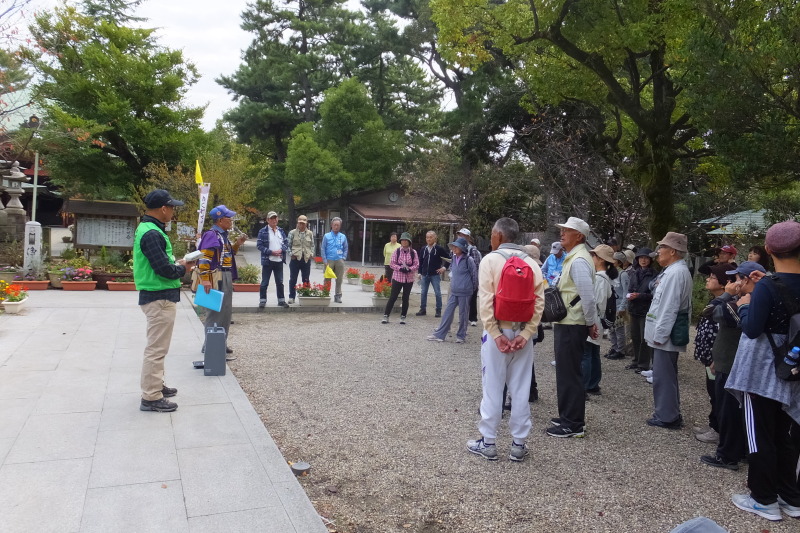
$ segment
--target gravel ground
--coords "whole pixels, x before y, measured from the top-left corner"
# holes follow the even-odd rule
[[[701,366],[687,354],[679,361],[685,429],[677,432],[645,426],[652,409],[652,388],[639,376],[623,368],[629,361],[603,361],[602,395],[587,402],[587,430],[585,439],[554,439],[544,434],[549,418],[557,415],[551,332],[536,350],[535,361],[541,401],[532,405],[534,427],[527,443],[532,452],[523,464],[506,460],[511,440],[504,417],[498,440],[499,462],[489,462],[464,450],[466,440],[477,437],[477,411],[481,396],[479,342],[480,329],[470,328],[467,344],[426,342],[425,337],[439,322],[433,317],[411,317],[408,325],[400,326],[395,313],[390,324],[381,326],[379,314],[288,314],[261,316],[237,313],[230,343],[239,358],[229,364],[284,456],[290,461],[305,460],[313,466],[310,475],[300,480],[319,513],[333,522],[338,533],[430,532],[513,532],[566,531],[665,532],[696,515],[708,516],[732,532],[800,532],[800,521],[789,519],[777,524],[734,508],[729,496],[746,490],[746,467],[736,472],[701,465],[699,455],[713,453],[714,447],[694,440],[692,426],[706,422],[709,408]]]

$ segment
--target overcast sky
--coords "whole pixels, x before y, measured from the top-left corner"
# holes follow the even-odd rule
[[[241,14],[246,8],[248,0],[146,0],[138,9],[137,15],[149,19],[147,26],[157,28],[157,40],[167,48],[183,50],[185,59],[195,65],[201,77],[199,81],[189,89],[186,98],[187,104],[191,106],[208,105],[202,125],[209,130],[224,113],[235,105],[227,91],[214,81],[218,76],[233,74],[241,62],[241,52],[250,44],[251,36],[240,28]],[[59,3],[55,0],[31,0],[34,11],[53,7]]]

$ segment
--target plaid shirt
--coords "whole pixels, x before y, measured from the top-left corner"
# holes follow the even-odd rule
[[[162,235],[157,230],[151,230],[143,234],[140,240],[140,248],[156,274],[168,279],[178,279],[183,277],[186,272],[185,266],[174,264],[174,259],[167,256],[166,251],[166,243]],[[166,300],[174,302],[180,302],[180,288],[157,291],[139,291],[139,305],[144,305],[159,300]],[[142,223],[149,222],[156,224],[163,232],[165,225],[157,219],[148,215],[144,215],[141,220]]]
[[[401,283],[413,283],[415,274],[419,267],[419,261],[417,252],[410,247],[404,249],[402,246],[392,253],[390,265],[393,271],[392,280]],[[407,272],[402,272],[400,269],[405,266],[410,270]]]

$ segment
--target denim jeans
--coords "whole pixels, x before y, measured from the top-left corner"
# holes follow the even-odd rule
[[[311,260],[305,261],[297,259],[291,259],[289,264],[290,276],[289,298],[293,300],[296,296],[296,288],[298,277],[299,273],[303,283],[310,283],[310,276]]]
[[[262,280],[260,286],[260,299],[265,300],[267,297],[267,288],[268,288],[271,275],[274,274],[278,300],[280,303],[285,301],[284,294],[283,271],[284,262],[280,261],[273,261],[267,260],[265,264],[262,265]]]
[[[584,386],[584,390],[595,390],[599,385],[602,375],[600,356],[600,346],[585,340],[583,357],[581,363]]]
[[[431,275],[421,275],[421,299],[420,310],[426,310],[427,304],[427,296],[429,283],[433,286],[436,302],[436,312],[441,312],[442,306],[442,299],[440,281],[441,279],[439,273]]]

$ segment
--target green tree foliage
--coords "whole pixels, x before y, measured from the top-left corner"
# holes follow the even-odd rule
[[[800,33],[800,9],[797,3],[780,0],[726,2],[703,0],[696,5],[705,16],[701,24],[691,28],[684,45],[682,55],[688,107],[707,132],[706,141],[716,149],[731,171],[731,186],[751,188],[761,186],[771,189],[796,181],[800,175],[800,52],[797,44]]]
[[[367,93],[366,87],[353,78],[327,91],[320,106],[320,119],[315,126],[307,122],[295,128],[290,141],[286,166],[286,177],[295,190],[306,191],[304,199],[311,200],[334,197],[350,190],[381,187],[390,181],[396,167],[402,159],[403,138],[401,133],[387,129]]]
[[[288,178],[286,173],[290,134],[300,123],[320,121],[320,107],[324,92],[352,76],[361,79],[374,103],[374,107],[387,129],[401,132],[405,140],[405,153],[410,157],[423,148],[436,127],[440,94],[420,66],[408,57],[404,44],[395,38],[396,29],[390,19],[375,14],[370,16],[346,9],[344,0],[295,0],[284,2],[262,0],[254,3],[244,12],[242,28],[255,35],[244,56],[245,61],[233,75],[217,80],[238,99],[238,106],[226,116],[243,141],[258,143],[275,162],[261,188],[284,191],[290,217],[293,217],[293,204],[295,197],[305,198],[318,195],[321,190],[305,188],[305,182]],[[302,144],[319,155],[314,161],[302,163],[310,168],[330,159],[323,151],[331,148],[311,146],[302,129],[293,137],[295,153]],[[298,171],[300,162],[292,164],[293,177],[306,174]],[[339,184],[331,189],[340,190]]]
[[[440,27],[440,39],[448,48],[448,56],[472,67],[493,59],[498,51],[513,65],[516,73],[543,104],[560,104],[566,102],[583,102],[600,110],[609,129],[605,138],[618,140],[618,150],[632,166],[630,174],[642,188],[651,214],[650,234],[661,237],[667,230],[675,229],[675,171],[681,159],[702,156],[706,150],[693,148],[690,142],[697,137],[697,130],[681,98],[680,74],[672,66],[674,50],[687,28],[696,23],[696,11],[683,0],[659,2],[611,2],[566,0],[555,2],[516,0],[500,3],[487,0],[436,0],[432,3],[435,20]]]
[[[30,28],[38,48],[26,50],[25,55],[35,69],[40,80],[35,87],[37,100],[47,113],[43,119],[46,129],[42,148],[55,181],[71,192],[110,198],[127,195],[130,185],[141,185],[146,177],[145,170],[149,165],[163,163],[169,168],[188,167],[209,140],[198,126],[204,109],[187,107],[182,103],[186,89],[198,79],[194,66],[184,62],[182,53],[159,46],[152,30],[122,26],[119,21],[128,19],[115,8],[125,9],[125,3],[119,1],[97,16],[90,16],[68,5],[62,5],[52,12],[39,14]]]

